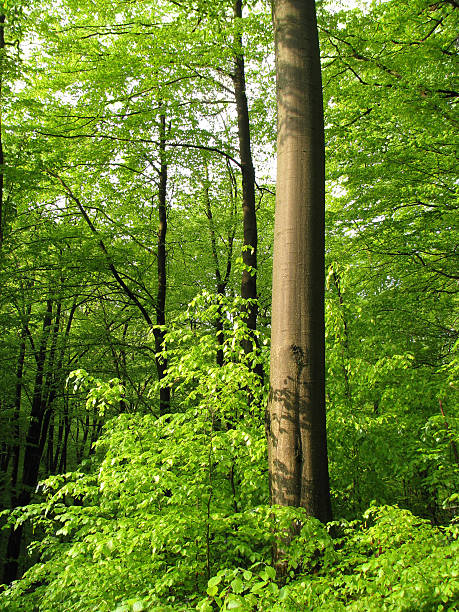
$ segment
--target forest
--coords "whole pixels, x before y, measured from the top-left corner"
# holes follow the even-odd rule
[[[453,611],[459,609],[459,308],[457,113],[458,0],[1,0],[0,13],[0,610],[14,612],[323,611]]]

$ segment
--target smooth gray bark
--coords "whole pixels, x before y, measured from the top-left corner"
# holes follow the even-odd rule
[[[275,0],[273,6],[276,59],[278,121],[278,157],[273,276],[272,335],[270,389],[267,419],[271,497],[273,504],[305,507],[309,514],[325,522],[331,519],[325,416],[324,315],[324,143],[323,108],[319,48],[314,0]]]

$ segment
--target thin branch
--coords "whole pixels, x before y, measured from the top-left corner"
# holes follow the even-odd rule
[[[148,139],[133,139],[123,138],[102,134],[78,134],[68,135],[37,131],[36,133],[44,136],[67,139],[87,138],[100,139],[104,139],[119,142],[153,144],[159,146],[159,141]],[[170,142],[167,146],[174,148],[184,148],[214,152],[224,157],[236,165],[241,168],[241,163],[228,153],[216,147],[212,146],[184,143],[174,143]]]
[[[110,255],[100,235],[79,199],[61,177],[56,173],[50,170],[46,170],[48,175],[58,180],[68,195],[76,204],[91,231],[98,239],[99,246],[107,262],[107,264],[115,279],[129,298],[134,302],[141,312],[145,320],[150,327],[153,326],[153,322],[145,308],[142,304],[139,299],[121,277],[119,273],[114,265]]]

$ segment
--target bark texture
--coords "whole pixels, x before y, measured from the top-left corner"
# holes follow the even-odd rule
[[[276,58],[278,121],[278,157],[273,276],[272,333],[270,387],[267,420],[271,498],[273,504],[305,507],[309,514],[325,522],[331,519],[325,415],[324,318],[324,139],[322,92],[319,49],[314,0],[275,0],[273,6]]]

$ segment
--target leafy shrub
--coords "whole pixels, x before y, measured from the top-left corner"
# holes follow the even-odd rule
[[[96,443],[96,454],[75,472],[49,478],[41,485],[42,501],[11,513],[10,522],[30,521],[38,536],[32,547],[40,559],[23,577],[0,595],[0,609],[25,612],[75,611],[126,612],[181,610],[222,610],[261,611],[294,610],[341,611],[381,610],[408,611],[453,610],[459,603],[457,526],[437,528],[407,510],[383,505],[369,507],[362,521],[337,521],[325,527],[298,508],[269,507],[265,433],[263,425],[264,391],[250,366],[261,354],[244,355],[240,341],[248,337],[244,320],[236,316],[241,305],[202,295],[166,334],[168,367],[165,384],[174,384],[176,413],[162,416],[121,414],[106,423],[103,437]],[[389,415],[340,414],[331,413],[333,432],[331,447],[336,499],[360,495],[357,505],[368,504],[372,491],[379,500],[397,487],[397,475],[407,479],[422,470],[426,494],[453,507],[457,468],[451,460],[451,442],[456,434],[456,421],[451,418],[449,431],[436,416],[427,421],[421,437],[401,445],[408,455],[404,466],[400,455],[388,455],[388,447],[406,430]],[[118,381],[99,383],[80,372],[76,378],[89,385],[88,405],[108,412],[123,394]],[[287,574],[278,579],[270,561],[273,542],[290,534],[284,551]],[[226,361],[222,367],[215,364],[217,346],[213,324],[226,308],[223,349]],[[186,321],[199,316],[199,326],[184,332]],[[353,491],[346,490],[349,479],[354,479]],[[349,509],[351,504],[344,500],[340,507]],[[357,469],[367,466],[357,480]],[[253,401],[247,408],[248,391]]]
[[[331,523],[327,529],[335,534],[333,541],[324,528],[307,521],[302,531],[292,544],[296,550],[303,548],[305,555],[300,566],[290,563],[291,570],[286,585],[276,583],[274,570],[269,566],[257,571],[248,571],[241,568],[222,570],[208,582],[208,597],[199,604],[198,611],[210,612],[215,604],[219,610],[262,611],[291,611],[310,610],[325,612],[335,611],[376,612],[383,610],[402,612],[456,610],[459,603],[459,555],[458,530],[455,526],[441,530],[432,527],[428,521],[417,518],[408,511],[389,506],[379,507],[373,506],[365,513],[363,521]],[[299,567],[303,568],[299,574],[295,570]]]

